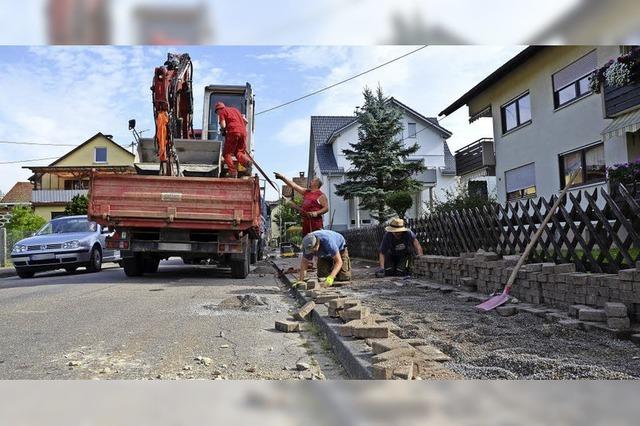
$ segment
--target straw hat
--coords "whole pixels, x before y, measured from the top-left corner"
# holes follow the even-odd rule
[[[399,218],[393,218],[389,223],[389,225],[384,229],[388,232],[403,232],[408,230],[404,225],[404,220]]]

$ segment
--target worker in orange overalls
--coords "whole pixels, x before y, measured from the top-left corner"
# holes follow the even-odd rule
[[[229,177],[238,178],[238,171],[232,157],[235,156],[239,164],[247,168],[251,164],[251,160],[246,151],[246,142],[247,134],[246,125],[248,121],[237,108],[225,106],[222,102],[215,103],[215,111],[219,118],[220,132],[225,138],[224,142],[223,157],[228,169]]]
[[[158,150],[159,160],[162,163],[167,161],[166,151],[167,141],[167,125],[169,121],[168,115],[167,111],[161,110],[163,111],[158,111],[155,121],[156,127],[156,138],[158,146]]]

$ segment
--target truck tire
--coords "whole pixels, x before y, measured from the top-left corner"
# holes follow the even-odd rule
[[[133,257],[128,257],[123,259],[123,268],[126,276],[131,277],[143,276],[143,264],[142,259],[138,256]]]
[[[92,249],[89,262],[87,263],[86,270],[91,273],[100,272],[102,267],[102,253],[99,247],[95,246]]]
[[[144,258],[142,263],[143,265],[142,270],[143,268],[143,273],[155,273],[158,271],[160,259],[158,258]]]
[[[232,278],[238,278],[243,279],[247,277],[249,273],[250,265],[250,256],[251,246],[247,245],[244,255],[244,260],[234,260],[230,261],[231,273]]]

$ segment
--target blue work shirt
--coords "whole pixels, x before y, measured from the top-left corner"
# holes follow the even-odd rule
[[[403,235],[398,239],[394,237],[393,233],[389,232],[386,232],[381,243],[379,248],[379,252],[385,255],[388,254],[396,254],[412,250],[413,248],[413,242],[416,238],[416,235],[410,230],[402,232]]]
[[[320,230],[312,232],[312,234],[317,237],[320,243],[318,251],[315,255],[320,258],[327,257],[333,257],[338,254],[346,248],[346,242],[343,236],[339,233],[329,230]],[[307,259],[311,259],[314,254],[313,254],[305,256]]]

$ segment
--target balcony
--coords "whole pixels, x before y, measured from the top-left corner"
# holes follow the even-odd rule
[[[611,87],[605,85],[603,90],[604,98],[604,108],[606,118],[613,118],[632,109],[640,107],[640,82],[620,87]]]
[[[493,139],[489,138],[482,138],[455,152],[455,158],[457,175],[462,176],[479,170],[486,169],[487,176],[495,176],[495,155],[493,147]]]
[[[46,204],[49,203],[55,204],[66,203],[70,202],[75,195],[88,195],[88,190],[66,190],[48,189],[43,190],[32,190],[32,203]]]

